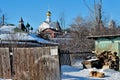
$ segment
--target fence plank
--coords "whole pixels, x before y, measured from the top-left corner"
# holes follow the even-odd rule
[[[0,55],[0,64],[1,62],[0,67],[0,77],[3,77],[3,73],[2,64],[2,52],[0,47],[0,52],[1,50]]]
[[[0,48],[0,77],[3,78],[10,79],[11,77],[11,73],[10,60],[9,49],[7,48]]]
[[[58,57],[54,56],[51,56],[50,52],[50,48],[48,47],[36,47],[34,48],[20,48],[14,49],[14,58],[13,56],[14,60],[13,59],[14,66],[13,64],[14,68],[15,74],[14,78],[15,76],[14,80],[16,79],[19,80],[60,80],[59,62],[59,61]]]

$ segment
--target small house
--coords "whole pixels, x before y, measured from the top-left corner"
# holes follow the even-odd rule
[[[4,26],[0,27],[0,78],[6,79],[21,80],[60,80],[60,70],[59,61],[58,48],[58,44],[50,41],[45,40],[42,38],[37,37],[37,35],[36,34],[28,33],[22,31],[20,32],[16,32],[16,29],[19,30],[19,27],[12,25],[2,25]]]
[[[105,35],[93,36],[89,36],[88,39],[92,39],[95,40],[95,53],[99,54],[104,51],[108,51],[117,52],[118,54],[116,55],[120,57],[120,34],[115,34],[117,35]]]
[[[45,29],[44,30],[40,32],[41,37],[45,38],[46,39],[55,38],[59,35],[61,35],[63,34],[55,29],[49,28]]]

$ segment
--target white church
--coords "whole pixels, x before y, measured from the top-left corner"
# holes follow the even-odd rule
[[[41,23],[43,24],[40,24],[39,29],[39,33],[41,37],[46,38],[56,38],[57,36],[62,34],[62,31],[60,25],[58,21],[54,22],[51,21],[51,12],[49,11],[47,11],[46,16],[46,20]]]

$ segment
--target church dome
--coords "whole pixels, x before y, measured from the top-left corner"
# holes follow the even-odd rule
[[[51,16],[51,12],[49,10],[46,14],[47,16]]]
[[[46,21],[42,22],[42,24],[40,24],[39,28],[39,32],[40,32],[47,28],[51,28],[51,12],[49,11],[47,11],[46,16]]]
[[[40,24],[39,28],[39,32],[40,32],[48,28],[54,29],[58,31],[61,31],[61,29],[60,25],[58,21],[56,22],[51,22],[51,12],[49,11],[47,11],[46,16],[46,21],[42,22],[42,24]]]

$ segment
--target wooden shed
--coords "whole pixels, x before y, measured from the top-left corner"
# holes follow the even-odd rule
[[[108,35],[94,36],[89,36],[88,39],[94,39],[95,41],[95,53],[99,54],[100,53],[104,51],[108,51],[117,52],[118,54],[116,55],[120,57],[120,34],[116,34],[118,35]]]
[[[0,78],[6,79],[19,80],[60,80],[60,70],[59,61],[58,48],[57,44],[55,44],[51,42],[38,38],[28,38],[29,36],[26,38],[28,39],[23,39],[23,37],[20,39],[17,38],[16,40],[13,38],[6,40],[6,39],[1,37],[2,39],[0,41]]]

